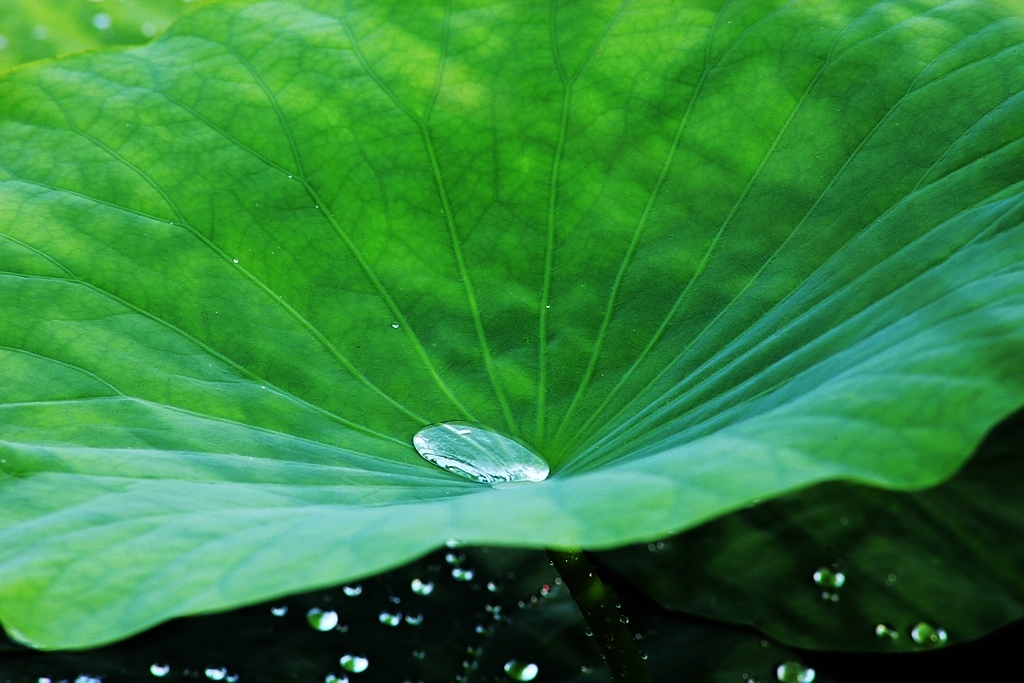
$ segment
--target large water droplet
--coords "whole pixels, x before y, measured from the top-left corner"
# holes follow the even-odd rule
[[[354,673],[360,673],[366,670],[369,665],[368,659],[350,654],[346,654],[340,658],[340,664],[348,671]]]
[[[429,595],[433,592],[434,588],[433,582],[425,582],[417,578],[412,580],[411,584],[411,588],[414,593],[418,595],[425,596]]]
[[[537,675],[539,671],[539,667],[535,664],[512,659],[504,665],[504,671],[509,678],[515,681],[532,681]]]
[[[325,632],[333,629],[338,623],[338,615],[334,610],[324,611],[317,608],[312,608],[307,613],[307,619],[310,625],[316,630]]]
[[[936,627],[926,622],[920,622],[911,629],[911,638],[916,644],[926,646],[933,646],[944,645],[948,639],[948,635],[944,629]]]
[[[790,660],[783,663],[778,666],[776,672],[777,680],[781,683],[810,683],[815,680],[816,673],[813,668],[806,667],[798,662]]]
[[[541,481],[547,478],[549,471],[547,463],[527,447],[512,439],[472,424],[457,422],[450,422],[427,426],[413,437],[413,445],[424,459],[445,470],[480,483]]]

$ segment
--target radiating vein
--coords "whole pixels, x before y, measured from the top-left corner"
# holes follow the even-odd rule
[[[83,279],[65,265],[49,254],[1,232],[0,236],[38,255],[66,274],[68,279],[62,281],[82,286],[111,301],[126,308],[143,317],[154,322],[198,347],[211,357],[245,377],[264,386],[287,400],[294,401],[339,423],[360,433],[387,440],[394,438],[368,428],[356,422],[351,421],[323,407],[311,403],[279,387],[273,382],[246,368],[190,333],[167,320],[122,298],[111,292]],[[30,279],[57,280],[51,277],[4,272],[0,274]]]
[[[383,81],[367,61],[347,21],[341,18],[340,22],[352,46],[353,52],[361,67],[377,86],[417,127],[422,138],[441,203],[441,210],[444,217],[455,262],[462,284],[487,373],[507,425],[514,435],[519,435],[519,428],[504,394],[487,340],[475,292],[462,250],[461,239],[454,221],[454,216],[427,120],[411,111]],[[450,17],[446,10],[439,66],[427,111],[432,110],[433,102],[439,91],[448,46]]]
[[[246,68],[254,82],[262,91],[273,109],[282,132],[286,135],[296,167],[295,178],[299,180],[311,200],[356,260],[360,268],[398,321],[406,337],[411,341],[417,354],[435,383],[448,400],[468,419],[473,419],[470,412],[451,391],[435,367],[426,350],[402,311],[382,283],[374,270],[346,230],[342,226],[310,180],[304,168],[301,154],[288,121],[276,97],[250,62],[240,54],[228,43],[223,46]],[[413,413],[389,396],[388,398],[408,414],[424,424],[430,421]]]
[[[547,226],[543,276],[539,312],[537,410],[536,439],[541,443],[545,434],[547,383],[547,367],[548,315],[552,282],[558,197],[562,159],[564,154],[573,89],[576,81],[619,17],[628,0],[622,0],[572,75],[567,74],[562,58],[557,35],[557,0],[552,0],[549,16],[549,30],[554,62],[563,90],[558,133],[552,163],[547,211]]]
[[[823,189],[792,230],[731,300],[676,356],[625,405],[605,422],[613,424],[671,369],[675,368],[686,355],[742,297],[797,233],[859,153],[903,103],[916,89],[927,68],[990,26],[983,26],[952,44],[923,67],[904,93],[861,140],[839,168],[833,174],[827,186]],[[680,297],[659,328],[638,356],[580,430],[584,434],[611,402],[660,339],[682,302]],[[903,198],[862,230],[851,235],[828,259],[818,266],[808,277],[812,276],[839,258],[849,244],[856,240],[861,234],[904,203],[919,189],[921,183],[938,161],[921,176],[916,186]],[[787,301],[800,289],[798,285],[777,302],[754,323],[764,319]],[[970,64],[963,64],[930,83],[927,88],[951,76]],[[968,132],[965,132],[951,144],[940,158],[944,158]],[[826,68],[830,60],[834,66],[847,52],[848,48],[834,58],[826,58]],[[691,378],[715,358],[713,358],[689,374]],[[680,389],[678,385],[650,403],[655,403],[672,391]],[[1017,46],[1012,46],[992,55],[993,57]],[[857,23],[853,22],[843,32]]]

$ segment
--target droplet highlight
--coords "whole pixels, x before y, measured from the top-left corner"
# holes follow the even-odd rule
[[[899,638],[899,632],[891,625],[883,623],[880,623],[875,626],[874,632],[877,638],[884,639],[895,640]]]
[[[815,669],[807,667],[796,661],[789,660],[779,665],[776,670],[776,678],[781,683],[811,683],[815,680],[816,674]]]
[[[334,610],[324,611],[317,608],[312,608],[307,613],[307,620],[311,627],[318,631],[324,632],[329,631],[336,627],[338,623],[338,615]]]
[[[509,678],[514,681],[531,681],[535,679],[539,671],[539,667],[536,664],[512,659],[507,662],[504,666],[504,671]]]
[[[402,615],[399,613],[381,612],[378,617],[381,624],[393,627],[398,626],[402,620]]]
[[[414,436],[413,444],[418,453],[427,461],[449,472],[480,483],[491,484],[503,482],[538,482],[547,478],[550,470],[546,462],[528,447],[508,437],[470,423],[446,422],[425,427]]]
[[[425,582],[417,578],[416,578],[411,581],[411,589],[415,595],[428,596],[434,591],[434,582]]]
[[[910,634],[912,639],[916,644],[927,647],[931,647],[944,645],[948,640],[948,635],[945,630],[922,621],[913,627]]]
[[[339,661],[342,667],[346,670],[352,673],[362,673],[368,668],[369,662],[367,658],[357,656],[350,654],[346,654],[341,657]]]
[[[161,678],[169,674],[171,669],[170,665],[166,664],[161,664],[155,663],[150,666],[150,673],[155,677]]]

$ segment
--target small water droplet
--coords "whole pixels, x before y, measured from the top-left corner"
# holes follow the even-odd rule
[[[844,573],[840,571],[835,571],[826,567],[822,567],[815,571],[813,575],[813,579],[816,585],[820,587],[832,590],[840,588],[845,584],[846,577]]]
[[[629,617],[625,615],[621,615],[619,618],[620,623],[626,624],[629,623]]]
[[[5,35],[0,35],[0,50],[6,49],[9,45],[9,40]]]
[[[407,614],[404,618],[405,622],[410,625],[415,626],[422,624],[424,620],[424,616],[421,614],[411,615],[413,614]]]
[[[587,665],[581,665],[580,668],[580,672],[585,675],[589,674],[593,672],[593,668]]]
[[[378,617],[380,622],[385,625],[393,627],[398,626],[402,620],[402,615],[399,613],[381,612]]]
[[[33,29],[33,37],[38,40],[44,40],[48,37],[49,31],[47,27],[42,25],[36,25]]]
[[[421,596],[425,596],[429,595],[433,592],[434,588],[433,582],[425,582],[416,577],[411,583],[411,588],[414,593]]]
[[[948,639],[948,635],[944,629],[936,627],[926,622],[922,621],[913,627],[910,634],[912,639],[916,644],[930,647],[944,645]]]
[[[204,670],[204,673],[207,679],[215,681],[223,681],[227,676],[227,672],[226,668],[220,667],[209,667]]]
[[[157,32],[157,26],[152,22],[145,22],[141,25],[140,30],[143,36],[149,38],[153,37]]]
[[[776,674],[777,680],[781,683],[810,683],[815,680],[816,673],[813,668],[806,667],[798,662],[790,660],[783,663],[778,666],[776,670]]]
[[[391,327],[395,329],[397,329],[401,326],[400,325],[396,320],[396,322],[392,322]]]
[[[539,671],[539,667],[535,664],[512,659],[507,662],[504,666],[504,671],[509,678],[515,681],[531,681],[535,679]]]
[[[98,30],[109,30],[112,26],[112,19],[110,15],[105,13],[97,13],[92,18],[92,26]]]
[[[450,552],[445,554],[445,559],[446,563],[452,566],[459,566],[463,564],[466,559],[466,555],[463,553],[454,553]]]
[[[422,650],[413,650],[412,653],[412,657],[418,660],[422,660],[425,659],[426,653]]]
[[[349,585],[342,587],[343,594],[349,597],[354,597],[358,596],[362,594],[363,590],[361,585],[355,584],[357,585]]]
[[[362,657],[349,654],[345,654],[340,659],[340,664],[348,671],[354,673],[362,673],[368,668],[369,662],[367,658]]]
[[[349,683],[349,679],[345,674],[339,677],[332,673],[328,673],[324,679],[324,683]]]
[[[271,614],[276,617],[282,617],[286,615],[288,611],[288,606],[284,605],[279,606],[274,606],[270,608]]]
[[[487,591],[493,593],[499,593],[502,589],[501,585],[493,581],[488,581],[486,585]]]
[[[234,264],[238,264],[240,259],[234,258],[232,260]]]
[[[450,571],[453,578],[459,581],[466,582],[471,581],[475,576],[474,570],[460,567],[455,567]]]
[[[462,543],[455,539],[449,539],[445,542],[445,546],[450,549],[458,547],[462,545]]]
[[[487,613],[494,615],[499,615],[501,611],[501,606],[499,605],[486,604],[484,608]]]
[[[171,668],[169,664],[161,664],[155,663],[150,666],[150,673],[155,677],[164,677],[170,672]]]
[[[547,478],[549,471],[547,463],[525,445],[490,430],[466,423],[451,422],[427,426],[413,437],[413,445],[424,459],[449,472],[481,483],[541,481]]]
[[[897,577],[895,573],[891,573],[886,576],[885,582],[885,586],[891,586],[897,581]]]
[[[875,626],[874,633],[879,638],[887,638],[891,640],[895,640],[899,638],[899,632],[892,626],[884,623],[880,623]]]
[[[324,611],[318,608],[312,608],[307,613],[307,620],[311,627],[322,632],[330,631],[336,627],[338,623],[338,616],[336,612],[332,610]]]

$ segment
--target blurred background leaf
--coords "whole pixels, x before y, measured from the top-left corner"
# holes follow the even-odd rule
[[[0,73],[25,62],[43,59],[105,46],[141,44],[160,33],[177,17],[190,7],[200,4],[204,0],[4,0],[0,5]]]
[[[1024,499],[1021,495],[1024,466],[1024,412],[1019,412],[993,432],[961,473],[943,485],[917,493],[895,493],[842,483],[829,483],[750,508],[662,542],[603,553],[607,565],[669,609],[750,626],[794,647],[828,650],[895,652],[919,650],[942,640],[940,633],[923,643],[914,642],[913,628],[923,622],[942,629],[949,643],[972,641],[1024,615]]]

